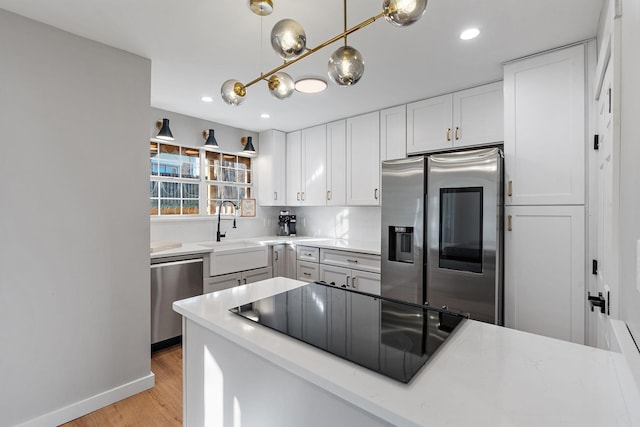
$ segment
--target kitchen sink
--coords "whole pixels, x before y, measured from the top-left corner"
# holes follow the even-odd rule
[[[268,246],[259,243],[248,241],[236,241],[216,242],[212,241],[197,243],[201,246],[207,247],[212,249],[210,259],[210,276],[214,276],[224,274],[264,267],[268,265]]]

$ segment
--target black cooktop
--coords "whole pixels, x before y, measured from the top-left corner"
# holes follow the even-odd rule
[[[466,316],[429,307],[399,302],[373,295],[329,285],[323,282],[316,282],[229,310],[254,322],[258,323],[401,382],[408,383]]]

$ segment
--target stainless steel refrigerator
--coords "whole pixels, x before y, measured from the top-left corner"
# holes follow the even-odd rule
[[[472,319],[503,325],[503,268],[502,264],[503,186],[503,155],[500,148],[483,148],[382,162],[382,259],[381,292],[383,296],[419,304],[427,304],[469,314]]]

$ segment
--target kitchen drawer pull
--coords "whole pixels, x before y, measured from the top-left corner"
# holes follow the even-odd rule
[[[446,133],[446,139],[447,141],[451,141],[451,128],[447,128]]]
[[[347,259],[348,262],[358,263],[358,260],[351,259]]]
[[[512,231],[512,215],[508,215],[507,220],[507,227],[508,231]]]
[[[455,140],[459,140],[460,139],[459,136],[459,127],[457,127],[455,128],[455,132],[454,134]]]
[[[307,276],[311,276],[311,274],[307,272],[303,272],[303,275]]]
[[[508,197],[512,197],[513,184],[512,180],[509,180],[508,183],[508,188],[507,192]]]

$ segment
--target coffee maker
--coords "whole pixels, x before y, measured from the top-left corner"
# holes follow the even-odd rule
[[[280,236],[296,236],[296,215],[290,215],[288,210],[281,210],[278,219],[279,220],[278,225],[279,225],[278,234]]]
[[[279,220],[278,225],[279,225],[278,234],[280,236],[289,236],[290,234],[290,218],[289,211],[287,210],[281,210],[278,219]]]

